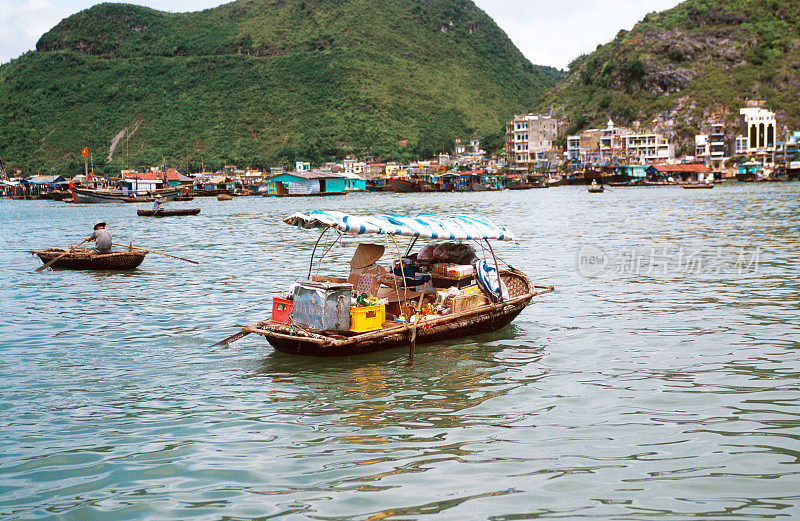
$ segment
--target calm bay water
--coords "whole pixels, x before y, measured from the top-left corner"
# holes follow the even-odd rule
[[[135,205],[77,205],[40,201],[0,201],[3,247],[0,259],[0,517],[6,519],[456,519],[800,519],[800,225],[800,184],[742,184],[730,182],[707,191],[670,188],[616,188],[597,196],[575,186],[519,192],[406,195],[356,194],[330,199],[199,199],[174,206],[203,208],[198,217],[138,219]],[[419,348],[412,368],[403,349],[344,359],[312,359],[275,353],[262,338],[246,337],[228,348],[207,346],[268,315],[272,296],[304,274],[317,233],[284,226],[280,220],[295,210],[334,209],[356,213],[395,212],[475,213],[512,227],[520,241],[497,246],[500,257],[558,291],[538,298],[511,326],[495,334]],[[98,219],[107,220],[116,242],[129,242],[202,262],[199,266],[151,255],[132,273],[31,271],[42,264],[23,250],[78,244]],[[344,273],[356,242],[333,247],[322,273]]]

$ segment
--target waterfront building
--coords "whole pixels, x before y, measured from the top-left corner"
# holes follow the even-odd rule
[[[553,148],[553,143],[558,134],[558,121],[550,115],[525,114],[527,115],[518,115],[512,120],[506,124],[506,142],[507,162],[510,169],[528,169],[533,167],[537,160],[548,159]]]
[[[581,143],[580,136],[576,136],[567,136],[566,141],[566,159],[570,161],[581,161],[581,149],[580,145]]]
[[[763,107],[764,101],[747,101],[746,106],[740,109],[740,134],[737,138],[737,149],[741,138],[746,138],[746,148],[743,153],[765,161],[775,151],[776,135],[776,120],[775,113]]]
[[[724,125],[715,123],[710,125],[708,134],[699,134],[695,136],[695,156],[706,165],[715,170],[720,170],[724,165],[724,163],[727,158],[727,151],[724,139]]]
[[[634,133],[621,136],[623,154],[627,156],[630,160],[637,160],[643,163],[649,163],[674,159],[674,148],[665,137],[658,133],[652,132]]]

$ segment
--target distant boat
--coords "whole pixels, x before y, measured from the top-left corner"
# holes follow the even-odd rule
[[[421,191],[419,183],[417,180],[409,179],[394,178],[390,178],[389,182],[390,181],[393,191],[397,193],[406,193],[419,192]]]
[[[160,208],[156,209],[141,209],[137,210],[137,216],[143,216],[164,217],[171,216],[198,215],[200,212],[200,208],[189,209],[185,208]]]
[[[132,192],[124,192],[120,190],[104,189],[89,189],[85,188],[71,187],[72,194],[75,201],[79,203],[110,203],[133,202],[144,202],[151,201],[157,196],[163,197],[168,200],[172,200],[179,195],[179,189],[166,189],[150,191],[139,194]]]
[[[588,192],[593,193],[603,193],[605,188],[601,185],[598,186],[591,186],[588,188]]]
[[[712,183],[694,183],[692,184],[686,184],[682,185],[682,188],[687,189],[710,189],[714,188],[715,185]]]

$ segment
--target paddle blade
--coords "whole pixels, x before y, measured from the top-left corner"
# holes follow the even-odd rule
[[[229,345],[234,342],[250,334],[250,332],[248,331],[243,330],[239,332],[208,347],[217,347],[225,345]]]

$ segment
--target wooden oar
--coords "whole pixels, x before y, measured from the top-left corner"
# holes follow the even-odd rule
[[[414,360],[416,337],[417,326],[421,317],[422,304],[424,297],[425,292],[424,287],[420,295],[414,319],[414,324],[411,331],[410,340],[409,365],[413,364]]]
[[[252,332],[245,328],[235,334],[228,337],[208,347],[216,347],[224,345],[228,345],[233,342],[242,338],[250,334]]]
[[[169,257],[174,258],[178,260],[189,262],[195,264],[199,264],[199,262],[179,257],[161,252],[151,250],[139,247],[135,247],[131,245],[126,245],[122,244],[112,243],[114,245],[126,248],[130,248],[148,252]]]
[[[40,272],[49,267],[58,260],[67,255],[71,253],[71,249],[64,253],[54,258],[35,270],[35,272]],[[85,239],[76,246],[79,246],[88,241],[90,239]]]

